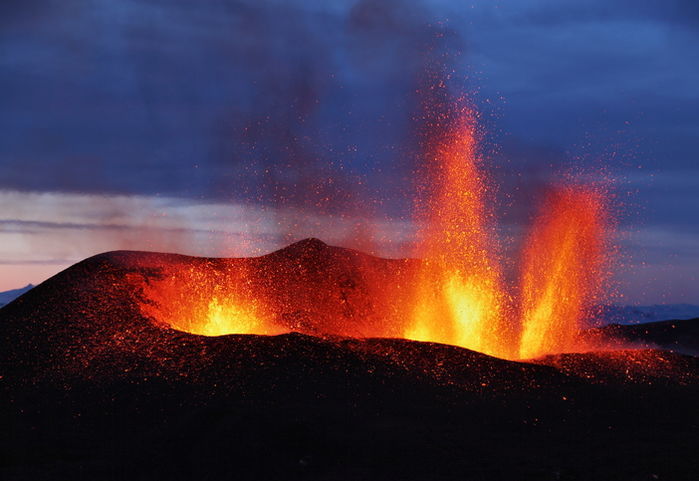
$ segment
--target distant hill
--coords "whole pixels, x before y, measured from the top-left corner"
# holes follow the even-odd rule
[[[588,331],[587,335],[593,336],[598,334],[607,339],[615,339],[625,343],[630,343],[647,348],[657,348],[694,356],[699,356],[699,318],[692,319],[670,320],[632,325],[611,324]]]
[[[0,307],[2,307],[18,297],[32,289],[34,287],[32,284],[28,284],[27,286],[17,289],[10,290],[2,292],[0,292]]]
[[[613,305],[608,305],[603,308],[600,320],[602,324],[640,324],[644,323],[671,320],[680,320],[691,319],[699,317],[699,305],[683,304],[661,304],[659,305],[636,306],[630,305],[625,306]]]

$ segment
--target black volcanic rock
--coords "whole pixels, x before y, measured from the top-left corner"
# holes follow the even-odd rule
[[[699,318],[683,320],[672,320],[631,325],[611,324],[594,330],[592,335],[597,334],[609,340],[615,340],[644,347],[657,348],[696,356],[699,355]]]
[[[383,260],[309,239],[257,259],[200,259],[168,254],[113,251],[84,260],[41,284],[0,311],[0,479],[171,479],[398,479],[555,480],[642,479],[695,480],[699,474],[695,452],[699,436],[697,358],[654,350],[559,355],[527,363],[506,361],[452,346],[386,338],[355,339],[337,335],[320,337],[294,333],[275,336],[236,335],[207,337],[176,331],[142,313],[140,307],[149,284],[182,268],[212,270],[218,274],[243,267],[255,273],[250,284],[271,290],[288,310],[311,322],[317,314],[322,326],[342,331],[329,317],[336,314],[352,327],[370,330],[379,319],[369,298],[375,285],[408,273],[415,261]],[[366,279],[362,266],[369,263],[376,278]]]

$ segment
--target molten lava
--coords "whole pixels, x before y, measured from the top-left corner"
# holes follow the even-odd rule
[[[308,240],[263,258],[223,260],[229,264],[201,263],[197,266],[186,264],[145,283],[143,313],[161,323],[186,332],[213,336],[225,334],[276,334],[295,330],[309,334],[366,337],[397,337],[456,345],[505,359],[523,359],[584,348],[577,339],[602,291],[606,241],[607,215],[604,196],[593,187],[569,184],[553,189],[534,222],[523,251],[519,285],[515,288],[505,283],[491,206],[493,197],[479,152],[477,119],[473,110],[466,109],[456,118],[432,124],[437,134],[427,149],[420,196],[416,205],[416,220],[420,226],[417,254],[421,262],[378,259],[351,252],[338,253],[319,241]]]
[[[521,282],[521,304],[522,334],[519,350],[519,358],[531,358],[546,354],[576,350],[576,337],[599,294],[604,280],[602,267],[605,260],[604,237],[607,226],[607,218],[602,193],[586,187],[567,186],[552,193],[538,217],[527,242],[524,255]]]
[[[430,155],[427,176],[434,189],[423,200],[423,225],[419,256],[425,261],[416,282],[414,317],[403,335],[410,339],[453,344],[502,358],[519,359],[575,350],[577,335],[599,293],[603,279],[604,241],[607,224],[603,196],[593,188],[582,186],[567,186],[554,190],[538,215],[526,244],[522,266],[519,296],[509,295],[502,279],[502,269],[497,261],[498,249],[495,233],[490,230],[492,215],[486,207],[489,185],[481,168],[482,160],[477,151],[477,123],[473,112],[465,109],[460,119],[439,140]]]
[[[148,284],[147,293],[148,301],[142,305],[142,311],[148,316],[161,322],[174,329],[195,334],[214,336],[230,334],[280,334],[289,331],[274,323],[263,298],[250,289],[246,269],[240,266],[236,268],[224,271],[188,266],[184,266]]]
[[[501,273],[495,258],[494,235],[488,224],[491,214],[486,210],[487,184],[479,166],[482,161],[477,152],[476,118],[469,110],[433,146],[425,175],[435,190],[428,191],[420,206],[423,225],[418,256],[425,260],[416,282],[416,303],[412,322],[405,331],[405,338],[453,344],[500,357],[511,357],[514,353],[507,296],[502,287]]]

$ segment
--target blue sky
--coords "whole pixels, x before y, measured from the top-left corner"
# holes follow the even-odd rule
[[[208,2],[141,0],[8,0],[0,3],[0,198],[0,287],[8,288],[39,281],[82,257],[113,248],[173,250],[202,255],[240,255],[272,249],[295,238],[311,234],[338,243],[349,243],[365,216],[381,224],[382,252],[397,256],[410,237],[409,209],[419,133],[420,99],[416,92],[425,86],[425,71],[437,63],[451,73],[451,89],[469,94],[482,112],[488,136],[492,174],[504,195],[499,209],[504,231],[513,232],[527,224],[541,187],[571,169],[614,176],[621,250],[620,289],[630,302],[699,302],[698,282],[699,138],[699,7],[694,1],[476,1],[226,1]]]

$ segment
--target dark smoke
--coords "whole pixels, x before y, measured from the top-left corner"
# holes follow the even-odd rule
[[[363,219],[349,243],[364,241],[376,232],[367,219],[383,215],[407,215],[411,207],[415,167],[427,132],[434,122],[435,109],[448,108],[452,96],[447,79],[454,75],[454,63],[462,50],[462,40],[432,13],[419,4],[402,0],[378,1],[363,0],[354,4],[345,15],[335,16],[292,8],[272,13],[266,8],[246,10],[244,35],[252,37],[248,40],[237,38],[238,42],[255,46],[255,54],[245,58],[245,69],[255,73],[246,107],[224,122],[231,138],[222,137],[225,144],[217,161],[227,173],[215,189],[228,189],[232,197],[241,191],[229,185],[243,186],[245,200],[281,208],[292,208],[301,213],[301,218],[284,211],[279,221],[281,233],[292,241],[297,231],[322,230],[322,226],[314,225],[303,213]]]
[[[156,195],[267,206],[277,215],[280,235],[288,241],[311,232],[322,237],[324,228],[317,220],[325,215],[348,220],[348,244],[367,244],[377,231],[370,218],[408,218],[413,203],[414,172],[429,119],[423,106],[433,95],[449,97],[442,81],[459,78],[458,56],[463,49],[462,40],[445,22],[441,13],[424,3],[406,0],[360,0],[313,6],[301,1],[282,2],[238,0],[204,4],[182,0],[95,3],[71,0],[67,10],[56,8],[56,2],[7,3],[4,9],[12,19],[2,38],[14,47],[11,62],[22,61],[0,80],[0,91],[15,92],[5,103],[6,116],[21,120],[10,124],[0,151],[0,188],[24,191],[51,191],[99,194]]]

